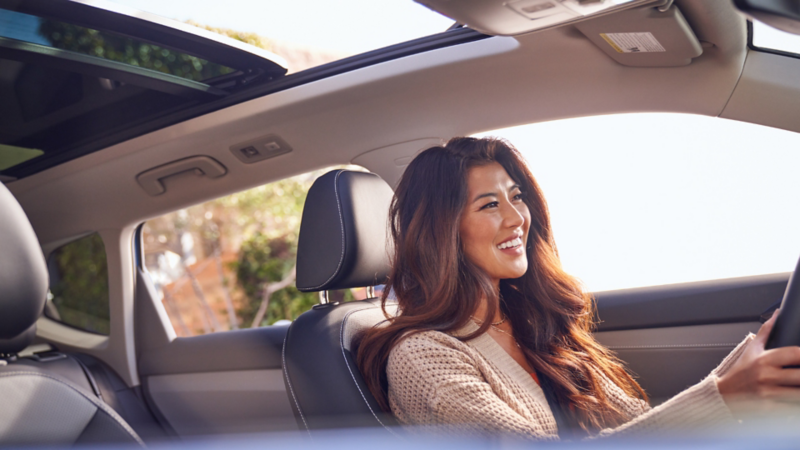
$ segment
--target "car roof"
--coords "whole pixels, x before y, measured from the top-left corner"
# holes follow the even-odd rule
[[[513,37],[484,37],[466,29],[444,46],[440,41],[411,43],[409,48],[394,48],[394,55],[373,54],[369,64],[350,61],[325,73],[296,74],[303,81],[277,90],[264,89],[254,96],[238,98],[236,102],[127,140],[7,184],[25,208],[42,242],[53,242],[96,229],[128,227],[170,211],[295,174],[343,163],[360,164],[394,184],[408,161],[417,151],[451,137],[522,124],[593,115],[644,112],[672,112],[724,117],[800,131],[800,125],[792,120],[799,86],[791,75],[800,61],[748,50],[747,23],[729,2],[675,0],[704,49],[690,65],[678,67],[628,67],[615,62],[574,27],[569,26]],[[167,194],[152,197],[137,182],[137,175],[167,163],[199,155],[211,157],[226,167],[227,175],[216,179],[175,177],[165,180]],[[258,163],[243,164],[231,149],[266,136],[279,136],[293,151]],[[762,88],[765,76],[782,78],[780,89],[764,93]]]

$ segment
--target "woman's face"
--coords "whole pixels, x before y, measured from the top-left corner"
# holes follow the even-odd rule
[[[469,261],[481,269],[497,284],[501,280],[521,277],[527,271],[528,263],[525,251],[531,219],[529,209],[522,199],[523,194],[519,186],[507,173],[499,163],[494,162],[486,165],[474,167],[468,171],[468,195],[466,207],[462,213],[460,228],[460,236],[464,252]]]

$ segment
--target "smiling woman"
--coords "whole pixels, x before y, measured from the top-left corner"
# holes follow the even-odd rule
[[[560,268],[546,204],[539,188],[516,149],[500,139],[453,138],[445,146],[428,149],[411,161],[398,186],[389,216],[395,251],[389,280],[398,302],[399,314],[385,327],[368,330],[358,353],[359,366],[378,402],[405,423],[465,426],[468,431],[472,422],[485,431],[503,429],[509,420],[515,433],[543,439],[554,438],[557,429],[573,429],[588,432],[619,425],[642,412],[644,393],[616,359],[591,337],[593,303],[577,282]],[[430,387],[435,393],[439,387],[427,385],[423,374],[407,372],[404,368],[432,365],[452,374],[464,374],[474,369],[450,367],[437,357],[447,354],[474,360],[488,368],[493,357],[479,356],[463,343],[483,337],[486,353],[504,358],[508,371],[485,370],[477,390],[466,395],[481,404],[464,404],[452,415],[445,411],[464,400],[459,392],[445,399],[413,398]],[[515,391],[529,417],[521,420],[507,405],[499,405],[503,413],[483,418],[483,402],[493,402],[492,388]],[[520,382],[502,378],[508,373],[524,374]],[[507,247],[503,244],[522,238],[525,247]],[[445,410],[437,411],[428,401],[441,404]],[[616,389],[613,394],[606,391],[610,382]],[[542,404],[549,404],[553,411],[542,411]],[[503,380],[491,387],[486,380]],[[559,405],[570,405],[570,410],[560,410]],[[616,396],[628,398],[621,404]],[[532,382],[539,379],[543,388]]]

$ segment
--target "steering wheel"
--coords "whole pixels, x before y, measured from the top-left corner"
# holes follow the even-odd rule
[[[800,259],[797,265],[789,280],[780,308],[780,313],[774,325],[766,344],[766,349],[790,346],[796,346],[800,345]]]

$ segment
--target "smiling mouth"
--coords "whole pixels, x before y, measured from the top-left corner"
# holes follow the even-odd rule
[[[518,237],[513,239],[512,240],[506,241],[498,245],[497,244],[497,248],[501,250],[519,247],[523,245],[522,238]]]

